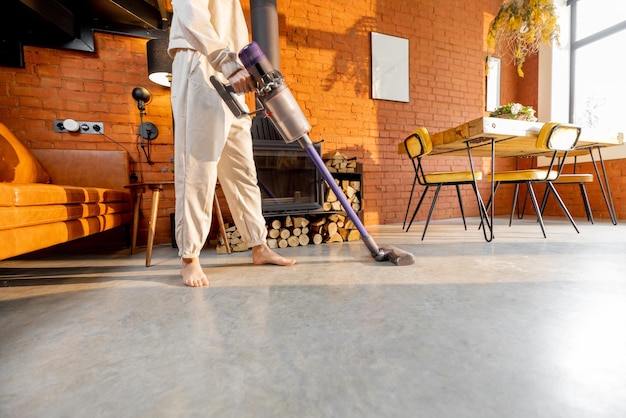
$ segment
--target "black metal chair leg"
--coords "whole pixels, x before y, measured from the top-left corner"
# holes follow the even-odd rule
[[[513,216],[517,202],[518,198],[519,190],[519,184],[515,182],[515,186],[513,199],[510,213],[509,222],[509,228],[512,224],[512,222]]]
[[[519,203],[519,201],[522,199],[518,199],[518,216],[517,214],[518,219],[523,219],[525,212],[527,198],[529,193],[528,194],[528,190],[526,190],[526,192],[524,195],[523,201],[521,204],[521,209]]]
[[[442,186],[441,184],[438,184],[435,193],[429,212],[425,225],[421,239],[423,242],[432,214],[433,214],[435,205],[438,198],[439,193]]]
[[[418,203],[417,207],[416,207],[409,223],[404,232],[408,232],[417,214],[426,195],[430,187],[431,186],[426,186],[422,195]]]
[[[417,176],[415,176],[414,180],[410,194],[404,219],[402,228],[404,231],[410,208],[410,205],[412,201],[413,193],[414,195],[415,186],[417,182]]]
[[[467,230],[466,220],[465,218],[462,200],[460,189],[459,185],[456,185],[456,189],[461,213],[464,226],[465,230]]]
[[[592,224],[594,224],[594,220],[587,192],[584,183],[580,183],[579,185],[587,217],[588,221]]]
[[[565,215],[567,216],[577,233],[579,233],[579,230],[575,222],[570,213],[566,207],[560,196],[551,182],[549,182],[546,184],[550,187],[551,191],[554,195],[562,209]]]
[[[527,181],[527,187],[528,187],[531,198],[531,200],[537,216],[537,219],[540,224],[543,235],[545,239],[548,236],[546,236],[544,224],[540,209],[531,183]]]
[[[542,199],[542,203],[540,208],[541,210],[542,215],[544,211],[546,206],[547,206],[547,201],[549,196],[550,190],[550,189],[546,184],[546,186]]]

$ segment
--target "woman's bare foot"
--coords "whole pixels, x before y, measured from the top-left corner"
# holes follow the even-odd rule
[[[272,264],[282,266],[289,266],[295,264],[296,260],[291,258],[287,258],[279,255],[273,251],[265,244],[261,244],[252,248],[253,263],[258,265],[265,264]]]
[[[209,282],[207,276],[203,271],[198,258],[190,258],[192,259],[183,258],[182,261],[181,276],[185,285],[192,287],[199,287],[208,286]]]

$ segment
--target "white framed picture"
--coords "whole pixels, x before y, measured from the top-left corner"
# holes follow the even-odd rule
[[[372,66],[372,98],[375,99],[409,102],[409,43],[408,39],[383,34],[374,32],[371,32]]]
[[[486,110],[492,112],[500,106],[500,96],[501,58],[490,56],[487,59],[486,90]]]

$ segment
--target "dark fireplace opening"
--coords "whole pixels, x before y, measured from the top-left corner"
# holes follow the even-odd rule
[[[281,140],[273,140],[253,139],[254,160],[256,164],[258,181],[261,190],[263,211],[263,215],[288,214],[306,214],[323,209],[324,189],[323,180],[307,153],[297,142],[287,143]],[[321,156],[321,143],[317,143],[314,147]]]

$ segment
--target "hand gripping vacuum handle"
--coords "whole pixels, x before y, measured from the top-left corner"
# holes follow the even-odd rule
[[[249,112],[241,106],[239,101],[235,98],[236,94],[233,88],[230,84],[224,84],[219,81],[215,76],[211,76],[210,81],[222,99],[231,111],[236,118],[240,118],[251,115],[257,112]]]

